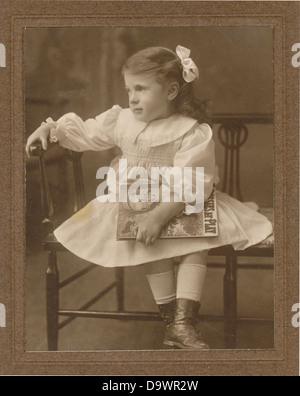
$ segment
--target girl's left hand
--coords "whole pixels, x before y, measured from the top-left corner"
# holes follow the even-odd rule
[[[144,243],[146,245],[153,245],[158,237],[160,233],[162,226],[160,222],[156,217],[149,213],[144,213],[146,214],[139,215],[137,219],[138,227],[137,235],[136,240],[138,242]]]

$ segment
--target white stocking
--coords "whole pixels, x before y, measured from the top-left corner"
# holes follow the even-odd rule
[[[206,264],[206,253],[202,254],[195,254],[185,257],[179,265],[177,279],[177,287],[176,298],[183,298],[192,300],[200,302],[202,294],[206,273],[207,269]]]

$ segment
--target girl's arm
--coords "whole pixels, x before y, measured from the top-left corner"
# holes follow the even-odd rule
[[[26,151],[29,156],[30,152],[30,146],[36,141],[41,141],[44,149],[46,150],[47,146],[47,140],[50,133],[50,141],[57,142],[63,147],[75,151],[87,151],[85,150],[102,151],[117,146],[117,124],[120,113],[122,109],[118,106],[113,106],[112,108],[94,118],[87,119],[86,121],[82,120],[79,116],[74,113],[68,113],[64,115],[55,122],[51,119],[47,119],[47,123],[43,123],[28,139],[26,146]]]

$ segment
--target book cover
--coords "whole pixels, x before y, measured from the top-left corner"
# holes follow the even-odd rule
[[[201,212],[188,215],[182,214],[175,216],[163,227],[159,238],[180,238],[203,237],[214,237],[218,236],[218,229],[217,212],[215,187],[214,187],[210,196],[204,204],[204,208]],[[127,202],[120,202],[119,205],[117,232],[117,240],[135,239],[137,234],[137,220],[139,216],[154,209],[160,203],[151,203],[146,205],[142,202],[138,205]]]

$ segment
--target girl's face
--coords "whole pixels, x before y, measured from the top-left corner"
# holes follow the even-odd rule
[[[147,123],[151,121],[166,118],[172,113],[171,99],[169,93],[168,84],[163,85],[157,82],[154,76],[130,74],[129,72],[125,72],[124,75],[125,86],[129,97],[129,106],[135,117],[139,121]]]

